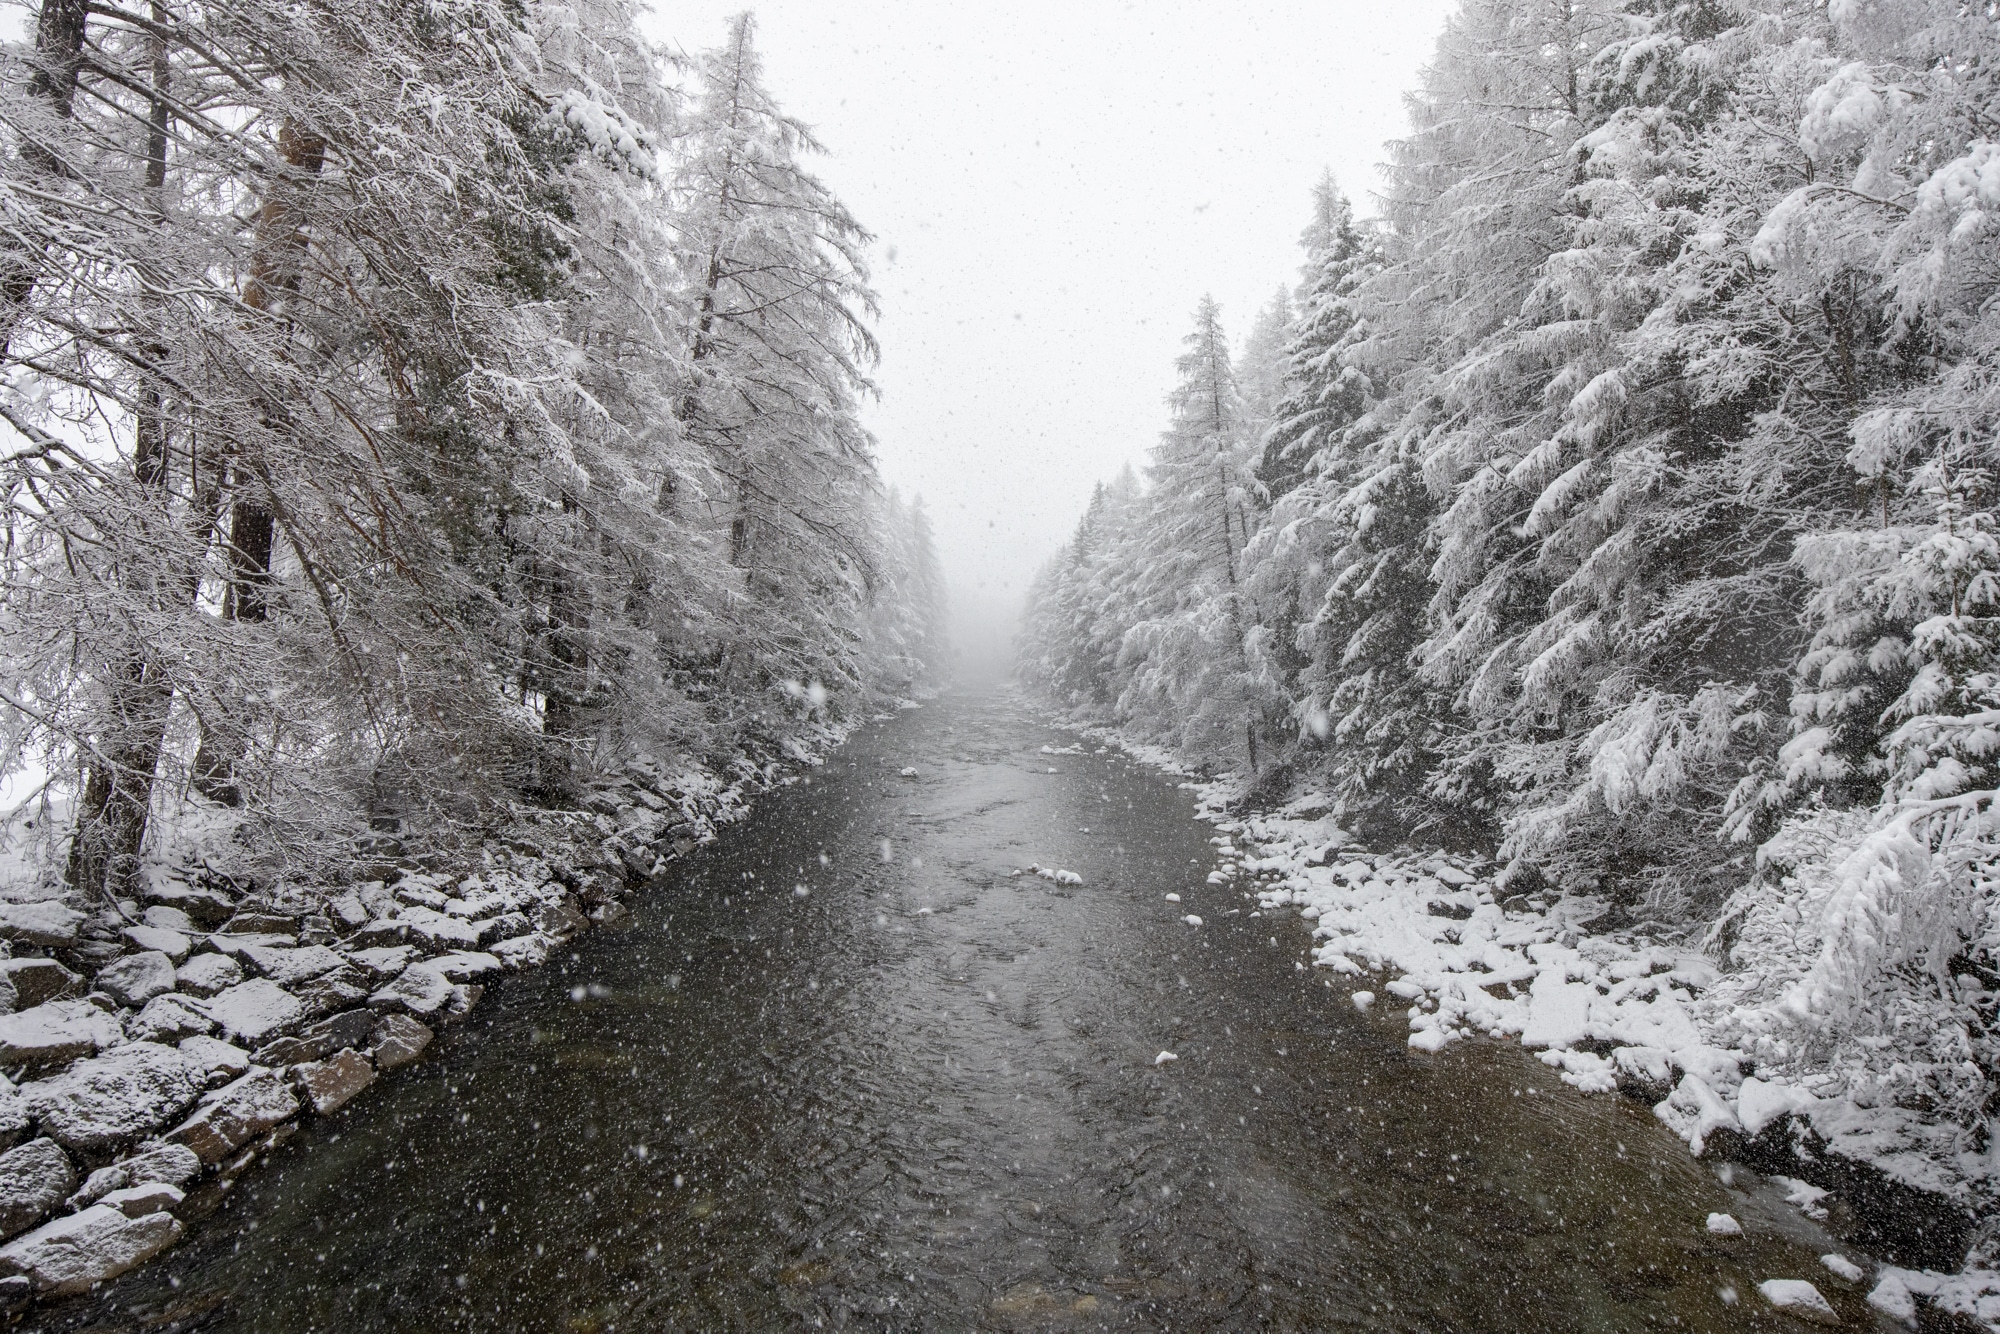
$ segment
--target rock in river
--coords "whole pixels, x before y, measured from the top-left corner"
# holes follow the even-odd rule
[[[33,1068],[47,1068],[122,1042],[124,1035],[116,1019],[86,1000],[53,1001],[0,1018],[0,1066],[24,1065]]]
[[[173,991],[176,984],[176,972],[172,961],[166,953],[148,950],[119,958],[98,971],[93,984],[124,1005],[139,1007],[154,997]]]
[[[76,1294],[127,1271],[175,1243],[183,1228],[171,1213],[155,1212],[133,1217],[102,1203],[51,1223],[0,1248],[0,1271],[28,1276],[37,1291],[52,1296]]]
[[[100,1056],[80,1061],[59,1075],[23,1087],[22,1096],[46,1134],[65,1147],[84,1154],[95,1154],[139,1137],[181,1115],[200,1094],[203,1074],[176,1049],[141,1041],[113,1049]]]
[[[300,1091],[319,1114],[327,1114],[339,1108],[368,1086],[375,1077],[375,1069],[367,1057],[350,1048],[342,1050],[326,1060],[303,1063],[292,1068],[291,1074]]]
[[[43,1137],[0,1154],[0,1236],[11,1236],[33,1225],[69,1194],[75,1183],[75,1173],[68,1157],[53,1140]]]
[[[375,1027],[370,1052],[378,1069],[390,1070],[415,1061],[433,1038],[433,1031],[422,1023],[403,1014],[392,1013],[383,1016]]]

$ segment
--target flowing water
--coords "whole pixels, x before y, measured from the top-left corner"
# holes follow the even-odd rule
[[[1869,1308],[1817,1260],[1836,1243],[1744,1173],[1729,1188],[1633,1102],[1577,1095],[1516,1047],[1474,1040],[1434,1057],[1410,1052],[1400,1014],[1364,1015],[1305,960],[1308,932],[1296,917],[1259,915],[1240,886],[1206,884],[1215,852],[1174,782],[1110,754],[1044,755],[1066,741],[1006,694],[968,691],[863,730],[806,781],[764,797],[753,816],[649,888],[623,923],[591,934],[542,971],[508,979],[425,1059],[277,1148],[175,1252],[90,1296],[36,1314],[38,1329],[331,1331],[1130,1330],[1727,1330],[1804,1328],[1766,1308],[1754,1284],[1772,1276],[1814,1280],[1852,1328],[1872,1328]],[[1081,886],[1016,873],[1033,862],[1076,870]],[[1708,1235],[1711,1209],[1741,1217],[1745,1238]]]

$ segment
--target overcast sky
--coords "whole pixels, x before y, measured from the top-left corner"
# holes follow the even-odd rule
[[[1008,631],[1029,577],[1070,532],[1096,480],[1141,463],[1164,422],[1173,361],[1200,295],[1213,293],[1237,342],[1280,284],[1294,282],[1312,182],[1328,166],[1367,215],[1382,143],[1403,131],[1403,103],[1451,5],[1445,0],[1335,0],[1193,4],[1023,0],[968,6],[878,0],[768,0],[756,6],[768,80],[781,105],[813,126],[831,152],[815,168],[877,237],[873,274],[882,298],[880,400],[866,410],[887,481],[924,497],[933,517],[967,648],[977,652]],[[744,5],[659,0],[651,28],[661,40],[692,52],[721,42],[726,16]]]

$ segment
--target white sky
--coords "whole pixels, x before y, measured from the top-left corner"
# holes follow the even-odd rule
[[[1429,55],[1451,0],[1303,0],[1215,3],[1016,0],[992,6],[889,0],[764,0],[756,5],[768,81],[782,106],[814,127],[831,152],[815,168],[877,237],[873,278],[882,297],[880,399],[866,410],[886,480],[925,499],[936,529],[966,650],[983,655],[1008,635],[1028,579],[1072,529],[1096,480],[1138,464],[1163,426],[1173,362],[1199,296],[1213,292],[1238,343],[1254,315],[1296,272],[1312,182],[1329,166],[1365,216],[1383,143],[1404,130],[1402,96]],[[690,52],[721,42],[726,17],[745,3],[657,0],[652,33]]]

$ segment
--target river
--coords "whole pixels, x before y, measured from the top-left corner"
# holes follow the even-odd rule
[[[1432,1057],[1409,1051],[1401,1014],[1358,1013],[1341,983],[1306,966],[1306,924],[1254,911],[1242,886],[1207,884],[1216,851],[1175,782],[1114,754],[1043,754],[1070,742],[1007,692],[966,691],[863,729],[806,780],[763,797],[755,813],[636,897],[630,917],[581,939],[544,970],[507,979],[421,1062],[281,1145],[167,1256],[88,1297],[37,1311],[33,1329],[276,1331],[1176,1330],[1727,1330],[1804,1328],[1765,1306],[1754,1285],[1772,1276],[1812,1279],[1851,1328],[1875,1327],[1858,1293],[1819,1265],[1834,1241],[1746,1173],[1727,1186],[1636,1103],[1577,1094],[1515,1046],[1471,1040]],[[1742,1218],[1745,1237],[1710,1236],[1710,1210]],[[1080,885],[1018,873],[1032,863],[1076,871]]]

